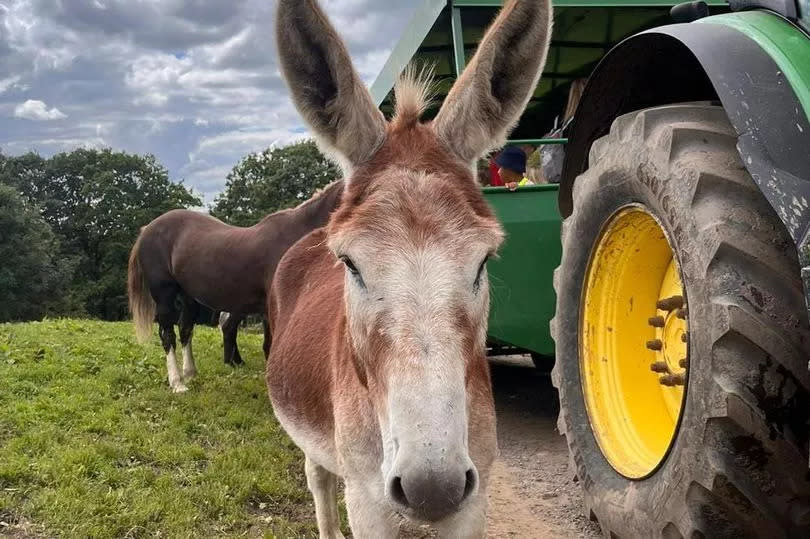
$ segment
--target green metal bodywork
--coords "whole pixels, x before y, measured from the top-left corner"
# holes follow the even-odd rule
[[[772,13],[761,11],[748,11],[750,12],[731,13],[700,19],[698,23],[723,25],[736,29],[756,42],[774,61],[779,67],[796,94],[806,114],[810,119],[810,39],[796,27],[788,23],[782,18]]]
[[[484,196],[496,213],[507,235],[497,258],[489,262],[488,267],[491,294],[489,328],[490,341],[503,345],[511,345],[543,355],[553,356],[554,345],[549,332],[549,322],[554,314],[556,298],[552,285],[553,270],[559,265],[561,254],[560,231],[561,220],[557,207],[558,185],[525,186],[513,192],[503,188],[484,188]]]

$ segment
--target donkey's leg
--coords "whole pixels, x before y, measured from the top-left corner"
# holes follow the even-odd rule
[[[486,494],[480,489],[475,498],[467,503],[461,511],[442,521],[435,526],[441,538],[478,539],[484,539],[486,535],[487,519],[486,521],[487,501]]]
[[[244,318],[244,316],[238,313],[230,313],[222,325],[223,340],[224,346],[224,359],[225,363],[232,366],[236,366],[243,363],[236,344],[236,338],[239,325]]]
[[[308,487],[313,496],[320,539],[340,539],[344,537],[340,529],[340,523],[337,502],[337,477],[327,470],[306,457],[305,466]]]
[[[200,309],[199,303],[188,295],[184,295],[183,300],[183,310],[180,319],[180,339],[183,350],[183,377],[186,382],[195,376],[197,372],[192,349],[192,341],[194,325]]]
[[[174,393],[178,393],[187,391],[187,387],[183,384],[182,378],[177,366],[175,353],[176,345],[176,339],[174,327],[178,320],[179,315],[175,304],[175,300],[178,292],[174,285],[161,287],[156,295],[153,296],[157,298],[157,314],[160,336],[164,349],[167,355],[167,361],[168,381],[171,388]]]
[[[353,537],[360,539],[385,539],[399,537],[400,519],[391,509],[389,505],[385,500],[382,488],[371,487],[348,480],[347,478],[345,496],[349,521]]]

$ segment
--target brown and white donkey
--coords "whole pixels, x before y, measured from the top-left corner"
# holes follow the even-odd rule
[[[430,83],[410,69],[396,86],[396,113],[388,123],[353,68],[347,49],[315,0],[280,0],[277,15],[277,41],[282,69],[296,106],[325,149],[342,164],[347,182],[342,200],[327,226],[303,238],[287,252],[277,268],[267,305],[273,342],[267,366],[267,385],[274,410],[282,425],[306,455],[306,475],[314,498],[320,537],[341,537],[337,505],[337,477],[345,479],[349,523],[355,538],[397,537],[402,519],[431,523],[443,537],[484,537],[486,526],[486,486],[497,448],[494,405],[485,347],[489,296],[486,260],[497,251],[504,233],[475,181],[473,163],[490,149],[502,145],[536,87],[548,51],[552,14],[550,0],[508,0],[433,122],[422,122]]]

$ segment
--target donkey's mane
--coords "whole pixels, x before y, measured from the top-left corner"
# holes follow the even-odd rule
[[[424,65],[419,69],[413,64],[409,64],[398,79],[394,87],[395,105],[395,113],[393,121],[398,124],[410,124],[418,122],[423,114],[431,105],[436,90],[433,83],[434,69],[433,65]]]
[[[432,65],[418,68],[413,64],[409,64],[397,80],[394,88],[395,102],[395,115],[393,121],[399,125],[413,124],[419,121],[423,113],[431,106],[435,91],[433,81],[434,69]],[[258,224],[301,210],[314,203],[323,196],[341,180],[336,180],[314,192],[312,196],[295,207],[283,209],[268,215],[261,219]]]

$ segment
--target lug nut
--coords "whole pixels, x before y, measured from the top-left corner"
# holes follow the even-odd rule
[[[676,309],[680,309],[684,304],[684,300],[682,296],[678,295],[667,298],[658,301],[656,305],[658,309],[670,312]]]
[[[661,340],[655,339],[656,340],[647,341],[646,346],[649,350],[658,351],[662,350],[663,346],[663,344]]]
[[[685,378],[683,374],[668,374],[660,377],[659,381],[662,385],[670,387],[685,385]]]
[[[688,358],[684,358],[680,360],[679,361],[679,365],[680,367],[685,369],[688,368]]]
[[[658,373],[668,373],[669,371],[667,364],[663,361],[656,361],[650,365],[651,371]]]
[[[648,319],[648,324],[653,327],[659,328],[663,328],[665,325],[665,321],[664,317],[660,316],[656,316]]]
[[[681,336],[681,341],[685,343],[689,342],[688,341],[688,332],[684,332]]]
[[[684,307],[677,310],[676,316],[680,319],[684,320],[686,319],[688,315],[687,309],[688,308]]]

